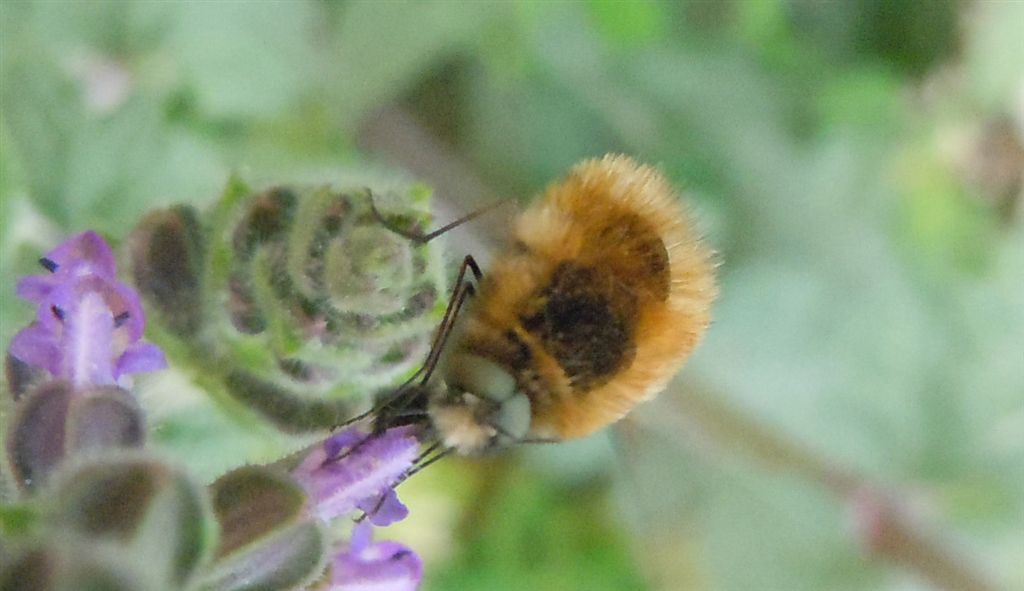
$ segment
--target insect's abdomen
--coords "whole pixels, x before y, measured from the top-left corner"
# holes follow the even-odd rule
[[[463,342],[465,347],[483,352],[511,369],[530,398],[535,436],[569,438],[586,435],[620,418],[640,401],[660,392],[690,353],[709,322],[709,307],[716,294],[710,252],[699,240],[670,187],[658,172],[624,157],[607,157],[578,165],[519,218],[516,228],[518,250],[497,260],[487,277]]]

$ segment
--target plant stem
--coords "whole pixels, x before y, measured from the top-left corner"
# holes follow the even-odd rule
[[[777,470],[785,471],[823,487],[852,509],[860,540],[870,556],[912,571],[938,589],[953,591],[996,591],[997,587],[977,568],[956,552],[940,533],[913,515],[900,495],[847,468],[838,466],[805,446],[791,439],[724,402],[725,398],[700,385],[686,388],[685,394],[663,396],[678,414],[664,420],[675,422],[673,431],[678,432],[678,420],[686,422],[688,428],[699,430],[713,445]]]

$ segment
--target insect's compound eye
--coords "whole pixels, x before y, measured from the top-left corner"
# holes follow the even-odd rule
[[[512,375],[497,364],[487,359],[475,355],[465,354],[453,358],[447,371],[446,382],[453,388],[496,403],[501,403],[510,397],[515,393],[516,383]]]
[[[510,439],[509,443],[514,443],[525,439],[530,429],[531,417],[531,409],[529,397],[518,391],[512,396],[504,400],[500,405],[499,409],[494,418],[494,427],[499,431],[500,435]]]
[[[496,433],[491,444],[499,447],[516,443],[525,438],[529,431],[531,422],[531,409],[529,397],[517,390],[515,378],[504,368],[489,359],[470,354],[460,354],[452,359],[447,372],[447,381],[454,391],[465,393],[475,398],[480,404],[475,406],[479,411],[478,420],[494,429]]]

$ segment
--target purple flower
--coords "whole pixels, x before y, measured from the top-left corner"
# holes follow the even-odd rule
[[[329,590],[334,591],[413,591],[417,589],[423,573],[422,560],[408,548],[396,542],[387,541],[371,543],[372,526],[364,522],[356,525],[353,530],[351,540],[334,559]]]
[[[360,509],[367,519],[357,523],[353,530],[351,540],[335,558],[329,590],[336,591],[410,591],[416,589],[422,576],[422,563],[417,555],[400,543],[385,541],[371,544],[373,526],[386,526],[407,517],[408,510],[398,499],[394,488],[407,474],[418,456],[419,444],[412,427],[398,427],[381,433],[367,434],[356,428],[347,429],[333,436],[312,451],[293,472],[295,479],[303,486],[313,503],[310,511],[324,522]]]
[[[385,526],[404,518],[409,510],[399,501],[393,488],[411,467],[418,454],[419,443],[410,427],[400,427],[369,436],[355,428],[346,430],[330,438],[313,450],[292,474],[307,492],[313,502],[313,513],[322,520],[327,521],[358,509],[364,512],[371,524]]]
[[[122,378],[131,373],[152,371],[166,367],[164,356],[157,346],[141,342],[145,320],[138,293],[116,279],[116,267],[112,251],[103,239],[94,232],[88,231],[66,240],[40,261],[50,274],[25,277],[16,286],[18,296],[37,304],[36,321],[15,335],[10,347],[10,354],[25,363],[46,370],[55,377],[69,380],[76,386],[125,384]]]

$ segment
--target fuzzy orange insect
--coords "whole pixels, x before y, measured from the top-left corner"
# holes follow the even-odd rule
[[[464,454],[474,454],[524,440],[561,440],[585,436],[620,419],[639,403],[662,391],[700,340],[710,321],[710,309],[717,292],[711,250],[705,246],[668,181],[655,169],[618,154],[579,163],[516,219],[512,248],[497,258],[477,289],[462,290],[465,296],[475,293],[434,363],[414,395],[425,397],[430,428],[445,447]],[[469,256],[466,264],[479,273]],[[455,304],[451,319],[459,312]]]

